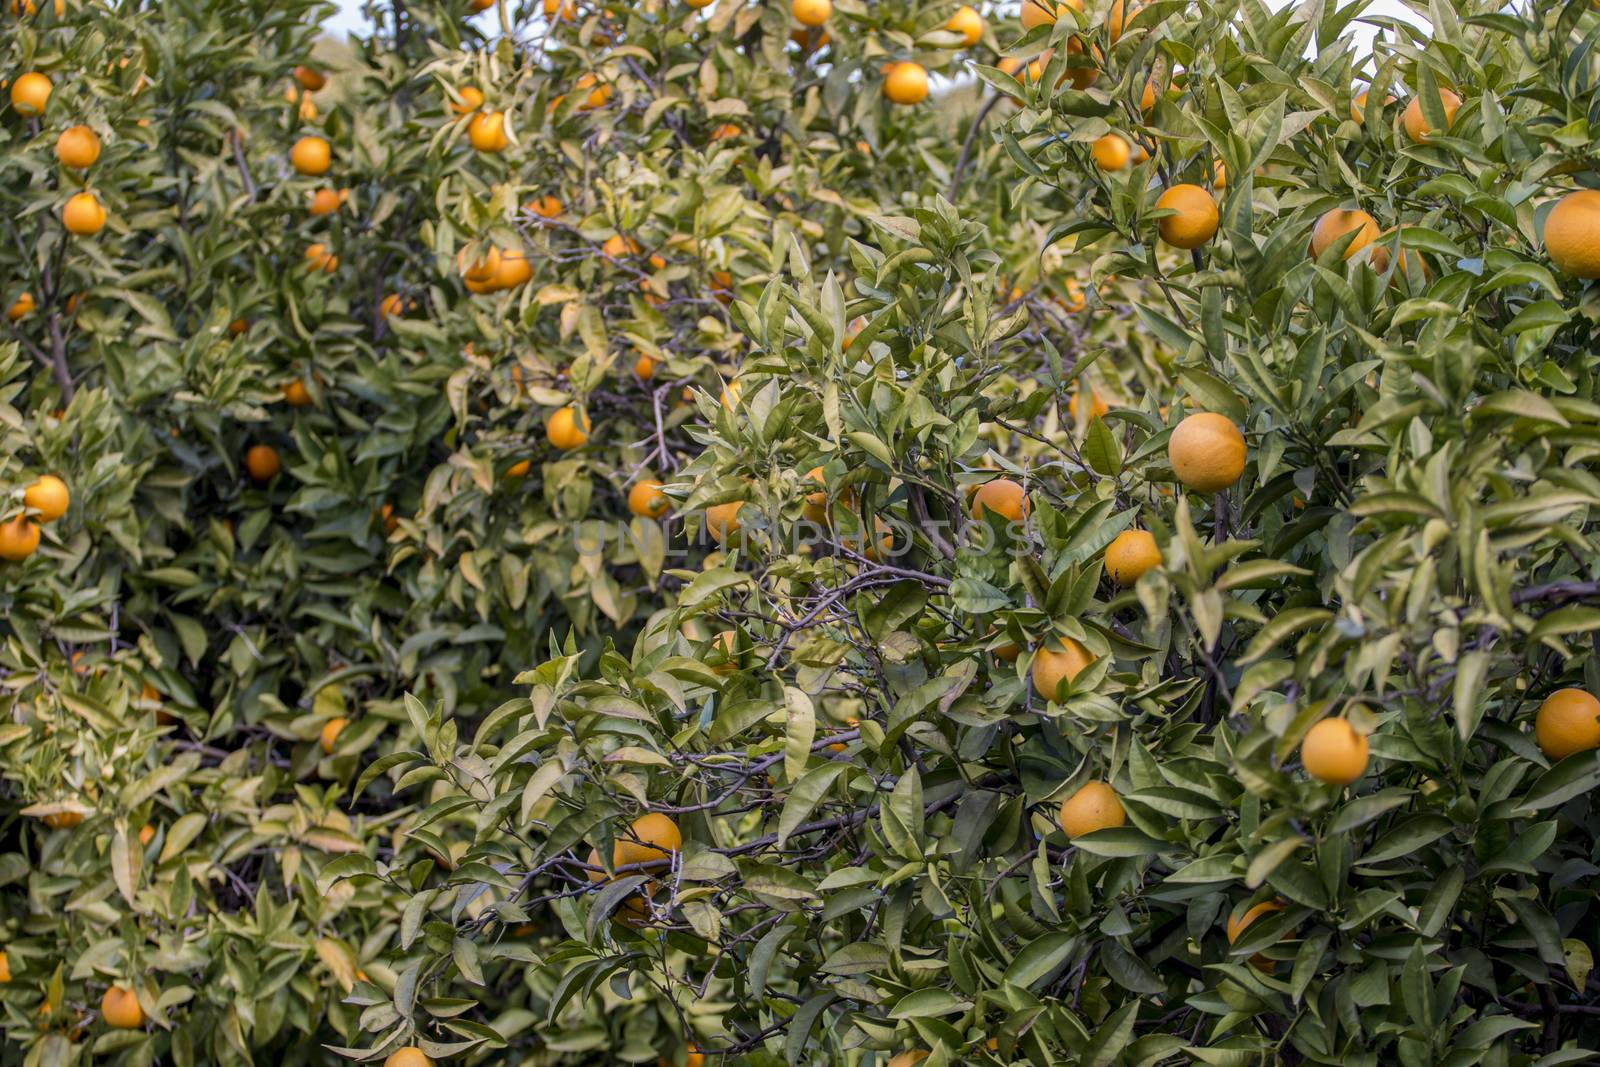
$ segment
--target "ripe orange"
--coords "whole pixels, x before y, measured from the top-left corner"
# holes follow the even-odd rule
[[[80,192],[69,198],[61,211],[63,223],[68,232],[78,236],[91,236],[99,232],[105,224],[107,216],[106,210],[93,193],[87,192]]]
[[[304,254],[306,270],[313,273],[319,271],[330,274],[335,272],[339,262],[337,256],[333,255],[325,244],[319,242],[308,246]]]
[[[1321,720],[1313,726],[1302,741],[1300,750],[1301,762],[1308,774],[1320,781],[1331,784],[1346,785],[1359,779],[1365,772],[1369,757],[1369,745],[1366,737],[1355,730],[1346,719],[1334,717]]]
[[[1379,238],[1379,229],[1375,220],[1366,211],[1358,210],[1331,209],[1319,217],[1312,230],[1310,247],[1313,258],[1319,257],[1345,235],[1353,231],[1358,231],[1344,253],[1344,259],[1348,260]]]
[[[1547,216],[1544,227],[1543,242],[1553,264],[1564,273],[1583,279],[1600,278],[1600,190],[1586,189],[1569,193],[1561,198]]]
[[[1148,78],[1141,92],[1140,109],[1142,113],[1147,114],[1154,108],[1159,99],[1159,97],[1154,80]]]
[[[303,65],[297,65],[292,72],[293,76],[297,83],[307,92],[318,92],[327,85],[327,78],[323,73],[311,67]]]
[[[1091,780],[1085,783],[1062,803],[1059,814],[1059,822],[1065,834],[1070,838],[1109,828],[1121,827],[1126,821],[1126,814],[1114,789],[1102,780]]]
[[[602,254],[613,260],[620,259],[626,256],[639,254],[641,250],[640,244],[632,238],[619,234],[614,234],[603,242],[601,249]]]
[[[397,293],[391,293],[386,295],[380,303],[380,315],[385,318],[397,317],[403,315],[406,309],[406,303]]]
[[[56,521],[66,513],[70,504],[70,492],[64,481],[53,474],[45,474],[24,490],[24,502],[27,507],[34,509],[38,512],[38,521],[45,523]]]
[[[149,823],[145,823],[140,829],[138,833],[138,840],[141,847],[148,846],[155,836],[157,831],[155,827]]]
[[[1226,164],[1219,158],[1213,161],[1209,175],[1212,186],[1219,192],[1225,190],[1227,186],[1228,178]]]
[[[1168,459],[1180,482],[1197,492],[1216,493],[1236,483],[1242,475],[1246,458],[1246,445],[1240,429],[1223,415],[1207,412],[1200,412],[1186,416],[1173,431],[1168,442]]]
[[[331,147],[326,140],[318,136],[306,136],[299,139],[291,148],[290,159],[292,165],[298,173],[308,176],[319,176],[327,172],[331,165]]]
[[[384,1061],[384,1067],[433,1067],[433,1061],[418,1048],[414,1046],[403,1046],[390,1054]]]
[[[1408,137],[1415,143],[1426,144],[1431,131],[1427,125],[1427,121],[1423,113],[1421,96],[1412,96],[1402,114],[1402,123]],[[1462,102],[1461,98],[1451,91],[1441,87],[1438,91],[1439,98],[1445,117],[1445,128],[1444,133],[1448,131]]]
[[[1558,760],[1578,752],[1600,748],[1600,701],[1586,691],[1574,688],[1564,688],[1553,693],[1540,704],[1535,721],[1535,736],[1540,748],[1549,759]]]
[[[1136,2],[1128,3],[1124,0],[1113,0],[1108,12],[1106,23],[1109,39],[1114,44],[1124,32],[1128,21],[1130,21],[1136,16],[1142,5]]]
[[[591,110],[604,107],[612,94],[613,88],[610,84],[600,83],[597,76],[592,73],[585,73],[578,78],[574,85],[576,90],[590,90],[579,110]]]
[[[545,17],[552,21],[573,21],[577,16],[576,5],[569,0],[543,0],[542,7]]]
[[[806,495],[802,508],[803,518],[818,525],[827,525],[830,519],[827,489]],[[805,480],[826,486],[825,467],[818,465],[806,473]]]
[[[525,253],[520,250],[507,250],[502,253],[491,287],[496,290],[505,290],[524,284],[532,278],[532,267]]]
[[[732,303],[734,279],[730,271],[714,270],[709,272],[711,284],[709,291],[713,298],[725,305]]]
[[[1064,10],[1069,7],[1079,12],[1083,10],[1082,0],[1062,0],[1058,3],[1053,0],[1023,0],[1020,18],[1023,30],[1030,30],[1040,26],[1054,24]]]
[[[1118,171],[1127,166],[1131,157],[1131,149],[1127,141],[1117,134],[1109,133],[1097,139],[1091,147],[1091,157],[1098,168],[1104,171]]]
[[[915,105],[925,100],[928,94],[928,73],[921,65],[914,62],[907,61],[895,64],[889,71],[883,85],[883,94],[893,103],[903,105]]]
[[[737,671],[739,667],[737,646],[738,636],[736,631],[731,629],[721,631],[712,637],[710,651],[721,660],[713,668],[718,674],[731,674]]]
[[[71,829],[81,824],[84,820],[84,814],[74,811],[66,811],[43,816],[43,822],[52,829]]]
[[[49,78],[42,73],[28,72],[19,76],[10,91],[10,99],[13,107],[19,114],[30,117],[41,115],[45,111],[53,86]]]
[[[614,841],[612,856],[612,869],[632,864],[644,863],[669,858],[671,854],[681,850],[683,841],[679,828],[669,816],[659,813],[648,813],[631,822],[627,832]]]
[[[742,525],[738,513],[745,501],[734,501],[729,503],[710,506],[705,511],[705,523],[714,539],[720,544],[727,544],[740,532]]]
[[[325,722],[320,732],[319,743],[322,750],[325,754],[331,754],[336,744],[340,734],[348,724],[348,719],[343,717],[334,717]]]
[[[41,534],[40,526],[23,515],[19,515],[12,521],[0,524],[0,558],[13,562],[20,562],[35,552],[40,544]]]
[[[546,421],[546,435],[549,443],[560,450],[567,451],[580,447],[587,441],[591,427],[590,421],[586,415],[572,406],[568,405],[553,411]]]
[[[249,448],[245,457],[245,463],[248,474],[255,482],[264,483],[271,481],[281,471],[281,461],[275,449],[265,444],[257,444]]]
[[[505,473],[507,478],[514,479],[518,479],[526,476],[531,470],[531,459],[524,459],[514,463],[508,467]]]
[[[657,362],[650,356],[646,354],[640,354],[633,367],[633,373],[644,382],[653,379]]]
[[[322,217],[333,213],[339,210],[345,201],[345,196],[332,188],[322,187],[311,193],[309,211],[313,217]]]
[[[474,86],[468,85],[456,89],[456,95],[461,99],[449,101],[450,110],[458,115],[466,115],[479,109],[485,101],[484,93]]]
[[[110,1029],[136,1029],[142,1026],[144,1021],[144,1013],[135,993],[130,989],[114,984],[108,988],[101,1001],[101,1018]]]
[[[78,169],[87,168],[96,162],[101,152],[101,143],[97,135],[88,126],[79,124],[69,127],[60,134],[57,140],[55,149],[58,160],[65,166]]]
[[[234,319],[229,323],[228,330],[230,336],[236,338],[245,333],[248,329],[248,322],[243,319]]]
[[[9,321],[14,323],[19,321],[34,311],[37,305],[34,297],[28,292],[22,292],[17,299],[7,310],[7,317]]]
[[[394,505],[386,503],[381,506],[379,513],[380,520],[386,534],[392,534],[399,526],[399,520],[395,513]]]
[[[287,403],[293,407],[304,407],[312,404],[313,399],[304,381],[300,377],[281,384],[280,389]]]
[[[796,22],[805,27],[819,27],[827,21],[831,14],[832,7],[831,0],[792,0],[791,13]]]
[[[969,5],[961,5],[945,24],[944,29],[962,36],[962,47],[970,47],[977,44],[981,39],[984,28],[984,20],[977,10]]]
[[[1172,210],[1177,213],[1158,219],[1157,226],[1159,235],[1165,243],[1181,249],[1194,249],[1210,241],[1217,231],[1220,219],[1217,204],[1211,193],[1197,185],[1182,182],[1169,188],[1158,198],[1155,207],[1159,210]]]
[[[1226,923],[1226,935],[1230,945],[1236,942],[1240,934],[1257,919],[1266,914],[1284,910],[1285,905],[1281,901],[1270,900],[1256,904],[1237,917],[1230,916]],[[1249,959],[1250,964],[1262,970],[1271,971],[1276,966],[1274,961],[1258,952]]]
[[[1050,639],[1034,653],[1030,672],[1035,691],[1046,700],[1054,700],[1062,681],[1070,682],[1080,673],[1094,663],[1097,657],[1079,642],[1071,638]]]
[[[562,214],[563,206],[560,200],[550,195],[544,195],[524,206],[531,213],[545,219],[553,219],[558,217]]]
[[[12,976],[9,961],[8,953],[4,950],[0,950],[0,984],[8,983],[12,980]]]
[[[479,111],[474,114],[468,125],[468,139],[473,148],[485,154],[496,154],[508,147],[509,143],[504,112],[500,111],[485,112]]]
[[[662,483],[652,479],[641,479],[630,488],[627,497],[627,504],[631,513],[637,516],[649,518],[659,518],[669,510],[672,501],[662,492]]]
[[[1354,97],[1351,110],[1353,120],[1359,124],[1364,124],[1364,118],[1369,94],[1366,90]],[[1385,95],[1383,102],[1384,107],[1396,101],[1392,95]]]
[[[1020,522],[1029,510],[1028,501],[1021,485],[1009,479],[1001,478],[984,483],[974,492],[970,505],[972,518],[982,521],[986,510],[991,511],[1010,522]]]
[[[1163,561],[1162,554],[1150,531],[1129,529],[1119,533],[1105,551],[1105,570],[1114,583],[1121,586],[1132,586],[1145,573],[1161,565]]]

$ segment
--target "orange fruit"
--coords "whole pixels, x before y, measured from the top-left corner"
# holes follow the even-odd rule
[[[640,253],[641,247],[633,238],[618,234],[614,234],[603,242],[601,249],[602,254],[611,259],[620,259],[629,255],[636,255]]]
[[[1141,92],[1140,105],[1141,112],[1147,114],[1154,108],[1160,98],[1153,79],[1148,78]]]
[[[33,312],[36,308],[36,302],[31,293],[24,292],[19,295],[17,299],[7,310],[7,317],[10,322],[16,323]]]
[[[1553,264],[1564,273],[1583,279],[1600,278],[1600,190],[1584,189],[1565,194],[1547,216],[1544,227],[1543,242]]]
[[[140,829],[138,835],[138,840],[141,847],[148,846],[155,836],[157,831],[155,827],[149,823],[145,823]]]
[[[662,491],[662,483],[652,479],[641,479],[632,486],[627,495],[627,506],[633,515],[652,519],[661,517],[670,509],[671,501]]]
[[[314,243],[306,248],[304,255],[306,270],[313,273],[319,271],[330,274],[335,272],[339,262],[337,256],[333,255],[324,243]]]
[[[1013,480],[1002,478],[983,483],[974,493],[971,500],[971,517],[982,522],[985,511],[991,511],[1010,522],[1020,522],[1030,509],[1023,487]]]
[[[609,84],[599,82],[598,77],[592,73],[585,73],[578,78],[574,85],[575,89],[580,91],[586,89],[590,90],[579,110],[591,110],[600,108],[605,106],[613,92],[613,87]]]
[[[1366,737],[1355,730],[1346,719],[1334,717],[1321,720],[1310,729],[1301,743],[1300,754],[1302,764],[1309,775],[1325,783],[1346,785],[1359,779],[1366,770],[1369,757],[1369,745]]]
[[[1246,458],[1246,445],[1240,429],[1223,415],[1207,412],[1200,412],[1186,416],[1173,431],[1168,441],[1168,459],[1179,481],[1190,488],[1203,493],[1215,493],[1232,486],[1242,475]]]
[[[977,10],[969,5],[961,5],[946,23],[944,27],[947,31],[961,35],[963,47],[970,47],[977,44],[981,39],[984,28],[984,20]]]
[[[46,108],[53,86],[49,78],[42,73],[28,72],[19,76],[10,91],[10,98],[13,108],[21,115],[30,117],[42,115]]]
[[[819,525],[826,525],[829,521],[828,494],[825,488],[823,490],[806,495],[802,509],[802,514],[806,520]],[[819,465],[806,473],[805,480],[825,486],[825,468]]]
[[[1364,118],[1369,94],[1366,90],[1355,97],[1351,109],[1352,119],[1359,124],[1364,124]],[[1392,95],[1386,95],[1383,101],[1384,107],[1396,101]]]
[[[101,151],[101,143],[97,135],[88,126],[79,124],[69,127],[59,135],[55,148],[57,158],[65,166],[78,169],[86,168],[96,163]]]
[[[669,816],[658,813],[648,813],[631,822],[627,832],[614,841],[612,856],[612,869],[628,865],[667,859],[674,853],[681,850],[683,841],[679,828]]]
[[[1415,143],[1426,144],[1431,131],[1422,110],[1421,96],[1412,96],[1402,114],[1402,124],[1408,137]],[[1461,98],[1451,91],[1441,87],[1438,91],[1439,100],[1445,116],[1445,128],[1444,133],[1448,131],[1462,102]]]
[[[325,754],[331,754],[341,733],[348,724],[348,719],[341,717],[334,717],[325,722],[321,729],[319,736],[319,743],[322,750]]]
[[[230,336],[236,338],[245,333],[248,329],[248,324],[246,320],[242,319],[234,319],[229,323],[228,330]]]
[[[101,1001],[101,1018],[110,1029],[136,1029],[142,1026],[144,1021],[144,1013],[134,992],[119,985],[113,985],[108,988]]]
[[[1109,828],[1121,827],[1126,821],[1126,814],[1114,789],[1102,780],[1092,780],[1085,783],[1062,803],[1059,814],[1059,822],[1065,834],[1070,838]]]
[[[485,112],[477,111],[468,124],[468,139],[473,148],[485,154],[495,154],[504,150],[509,144],[504,112],[500,111]]]
[[[532,267],[524,251],[518,250],[506,250],[501,256],[491,287],[496,290],[505,290],[524,284],[532,278]]]
[[[308,176],[319,176],[327,172],[331,165],[331,147],[326,140],[318,136],[306,136],[299,139],[291,148],[290,157],[291,164],[298,173]]]
[[[87,192],[80,192],[69,198],[62,210],[62,220],[65,227],[70,233],[79,236],[91,236],[99,232],[105,224],[107,216],[105,209],[93,193]]]
[[[545,219],[553,219],[558,217],[562,214],[563,206],[560,200],[550,195],[543,195],[525,206],[526,210],[533,214]]]
[[[74,811],[66,811],[43,816],[43,822],[52,829],[71,829],[81,824],[85,818],[82,813]]]
[[[1240,934],[1257,919],[1266,914],[1285,910],[1285,905],[1281,901],[1270,900],[1256,904],[1237,917],[1230,916],[1226,923],[1226,935],[1230,945],[1236,942]],[[1249,959],[1250,964],[1262,970],[1271,971],[1276,966],[1274,961],[1258,952]]]
[[[542,7],[545,17],[553,22],[558,21],[573,21],[577,16],[576,5],[569,0],[543,0]]]
[[[640,354],[633,367],[633,373],[644,382],[653,379],[657,362],[650,356],[646,354]]]
[[[1105,570],[1114,583],[1121,586],[1132,586],[1145,573],[1161,565],[1164,560],[1151,532],[1143,530],[1125,530],[1117,535],[1105,551]]]
[[[386,503],[380,508],[379,517],[386,534],[392,534],[399,526],[399,520],[395,513],[393,504]]]
[[[1220,219],[1217,204],[1211,193],[1197,185],[1182,182],[1165,190],[1158,199],[1155,206],[1158,210],[1172,210],[1177,213],[1158,219],[1157,226],[1159,235],[1166,244],[1182,249],[1194,249],[1210,241],[1217,231]]]
[[[1023,0],[1020,18],[1023,30],[1030,30],[1040,26],[1054,24],[1060,15],[1068,7],[1080,12],[1083,10],[1082,0],[1064,0],[1058,3],[1053,0]]]
[[[738,534],[742,527],[738,514],[745,501],[734,501],[729,503],[710,506],[705,511],[706,526],[715,540],[720,544],[727,544]]]
[[[403,315],[406,309],[406,302],[397,294],[391,293],[386,295],[380,303],[380,315],[386,319]]]
[[[18,515],[14,520],[0,524],[0,558],[13,562],[20,562],[37,551],[41,538],[40,526],[23,515]]]
[[[579,447],[587,441],[591,427],[590,421],[586,415],[572,406],[568,405],[553,411],[546,421],[546,437],[550,444],[563,451],[571,450]]]
[[[818,27],[824,24],[831,14],[832,7],[831,0],[792,0],[791,13],[796,22],[805,27]]]
[[[384,1062],[384,1067],[433,1067],[433,1061],[418,1048],[414,1046],[403,1046],[388,1055]]]
[[[449,106],[451,111],[458,115],[465,115],[480,109],[485,99],[483,92],[470,84],[456,89],[456,95],[461,99],[450,101]]]
[[[1131,157],[1131,149],[1127,141],[1117,134],[1109,133],[1097,139],[1091,147],[1091,157],[1098,168],[1104,171],[1118,171],[1127,166]]]
[[[1375,220],[1366,211],[1358,210],[1331,209],[1320,216],[1312,230],[1310,246],[1312,257],[1319,257],[1345,235],[1353,231],[1357,233],[1345,251],[1343,259],[1348,260],[1379,238],[1379,229]],[[1383,249],[1374,249],[1373,257]]]
[[[0,949],[0,984],[8,983],[12,980],[12,976],[10,967],[8,953]]]
[[[514,463],[508,467],[505,473],[507,478],[516,479],[524,477],[531,471],[531,459],[524,459]]]
[[[1553,693],[1540,704],[1535,721],[1535,736],[1541,750],[1550,759],[1559,760],[1578,752],[1600,748],[1600,701],[1586,691],[1574,688],[1564,688]]]
[[[298,65],[292,70],[292,75],[301,88],[308,92],[318,92],[327,85],[327,78],[323,73],[311,67],[303,65]]]
[[[1214,188],[1219,191],[1226,190],[1228,180],[1226,164],[1219,158],[1213,161],[1210,172],[1210,181]]]
[[[324,187],[311,192],[310,199],[309,213],[315,217],[322,217],[333,213],[339,210],[346,199],[340,192],[330,188]]]
[[[928,94],[928,77],[926,69],[917,63],[908,61],[895,64],[885,78],[883,89],[884,96],[895,104],[906,105],[915,105],[925,100]]]
[[[38,521],[45,523],[56,521],[66,513],[70,504],[70,492],[64,481],[53,474],[47,474],[42,476],[24,490],[24,502],[27,507],[34,509],[38,512]]]
[[[1109,9],[1106,23],[1109,39],[1113,44],[1118,40],[1125,30],[1128,21],[1133,19],[1143,5],[1136,3],[1128,3],[1124,0],[1114,0]]]
[[[265,444],[255,444],[246,452],[245,465],[250,478],[259,483],[270,482],[281,470],[281,461],[275,449]]]
[[[1070,682],[1080,673],[1094,663],[1097,657],[1076,640],[1064,637],[1058,639],[1052,638],[1035,652],[1030,669],[1031,677],[1036,693],[1048,700],[1054,700],[1061,681]]]
[[[739,665],[737,648],[738,636],[736,631],[729,629],[717,633],[711,640],[711,651],[721,659],[713,668],[718,674],[731,674],[738,670]]]
[[[1111,410],[1109,402],[1100,390],[1090,385],[1089,390],[1090,398],[1090,417],[1104,417]],[[1079,405],[1078,401],[1081,390],[1075,387],[1069,397],[1068,408],[1069,418],[1076,422],[1078,415]],[[1086,304],[1086,300],[1080,297],[1081,301]],[[1082,303],[1079,308],[1081,311]]]
[[[312,404],[313,399],[305,382],[300,377],[281,384],[280,389],[287,403],[293,407],[304,407]]]

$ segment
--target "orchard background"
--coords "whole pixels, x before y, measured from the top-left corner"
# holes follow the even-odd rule
[[[398,0],[346,45],[318,35],[329,4],[4,0],[0,39],[0,603],[0,1018],[6,1063],[890,1064],[1539,1065],[1593,1062],[1600,1045],[1600,811],[1600,380],[1600,8],[1439,0],[1415,7],[1430,29],[1367,15],[1365,0],[1272,10],[1247,0],[982,7],[829,0],[458,3]]]

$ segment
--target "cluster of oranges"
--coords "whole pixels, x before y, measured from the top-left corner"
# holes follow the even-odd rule
[[[23,510],[11,520],[0,524],[0,558],[13,562],[25,560],[38,549],[41,539],[40,525],[54,522],[65,515],[70,505],[71,496],[68,487],[62,479],[51,473],[42,476],[25,488],[22,495]]]

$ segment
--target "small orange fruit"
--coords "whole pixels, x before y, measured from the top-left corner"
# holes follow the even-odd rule
[[[468,139],[473,148],[485,154],[496,154],[507,148],[510,142],[507,132],[504,112],[500,111],[487,112],[477,111],[469,122],[468,131]]]
[[[319,271],[330,274],[336,271],[339,263],[338,258],[322,243],[313,243],[306,248],[304,255],[305,265],[308,272],[314,273]]]
[[[907,61],[895,64],[886,76],[883,87],[884,96],[895,104],[906,105],[915,105],[927,99],[929,89],[928,75],[925,68],[918,63]]]
[[[1535,736],[1541,750],[1550,759],[1559,760],[1578,752],[1600,748],[1600,701],[1586,691],[1574,688],[1564,688],[1551,694],[1540,704],[1535,721]]]
[[[654,519],[661,517],[670,509],[671,501],[662,491],[662,483],[652,479],[641,479],[630,488],[627,497],[627,505],[632,515]]]
[[[1544,245],[1553,264],[1563,272],[1579,279],[1600,279],[1600,190],[1584,189],[1569,193],[1560,199],[1546,217],[1543,234]]]
[[[1230,945],[1234,944],[1241,933],[1262,915],[1285,910],[1285,906],[1281,901],[1270,900],[1256,904],[1237,917],[1230,916],[1226,923],[1226,935]],[[1251,965],[1261,970],[1270,971],[1276,966],[1275,961],[1257,952],[1249,961]]]
[[[1123,826],[1126,821],[1125,811],[1115,790],[1102,780],[1092,780],[1085,783],[1061,804],[1058,821],[1069,839],[1104,829]]]
[[[458,115],[465,115],[477,110],[483,105],[485,98],[483,92],[470,84],[455,90],[459,100],[452,100],[449,105],[452,112]]]
[[[544,195],[524,206],[531,213],[545,219],[554,219],[560,216],[563,211],[562,201],[551,195]]]
[[[1355,230],[1356,234],[1347,248],[1343,258],[1347,261],[1379,238],[1379,229],[1375,220],[1366,211],[1358,210],[1331,209],[1320,216],[1313,228],[1310,241],[1311,254],[1316,259],[1345,235]]]
[[[1223,415],[1207,412],[1200,412],[1186,416],[1173,431],[1168,442],[1168,459],[1179,481],[1198,492],[1213,493],[1226,489],[1236,483],[1242,475],[1246,459],[1246,445],[1240,429]]]
[[[338,737],[348,724],[348,719],[341,717],[334,717],[325,722],[321,729],[319,736],[319,743],[322,750],[325,754],[331,754],[337,742]]]
[[[293,407],[304,407],[312,404],[313,399],[305,382],[300,378],[296,378],[281,384],[280,389],[287,403]]]
[[[331,188],[324,187],[311,192],[310,199],[309,213],[315,217],[323,217],[338,211],[344,203],[346,198],[338,191]]]
[[[972,47],[981,40],[984,27],[984,20],[977,10],[969,5],[961,5],[946,23],[944,27],[947,31],[961,35],[963,47]]]
[[[1369,92],[1363,91],[1354,98],[1351,109],[1352,119],[1359,124],[1364,124],[1364,118],[1369,96]],[[1392,95],[1385,95],[1383,102],[1384,107],[1396,101]]]
[[[640,353],[633,367],[633,373],[644,382],[653,379],[656,367],[656,362],[650,355]]]
[[[295,80],[306,92],[318,92],[327,85],[327,78],[323,73],[311,67],[303,65],[298,65],[291,71]]]
[[[1030,30],[1040,26],[1054,24],[1067,7],[1080,12],[1083,10],[1082,0],[1063,0],[1059,3],[1052,0],[1023,0],[1020,16],[1020,20],[1024,30]]]
[[[113,985],[108,988],[101,1001],[101,1016],[106,1025],[113,1029],[136,1029],[142,1026],[144,1021],[144,1013],[135,993],[131,990],[119,985]]]
[[[10,322],[18,322],[33,312],[37,305],[34,297],[28,292],[22,292],[17,299],[7,310],[7,317]]]
[[[1346,719],[1334,717],[1321,720],[1310,729],[1301,743],[1300,753],[1302,765],[1312,777],[1329,784],[1346,785],[1359,779],[1365,772],[1369,757],[1369,745],[1366,737],[1355,730]]]
[[[1427,143],[1431,131],[1423,114],[1421,96],[1413,96],[1402,112],[1402,123],[1408,138],[1419,145]],[[1445,116],[1445,129],[1437,132],[1448,132],[1462,101],[1460,97],[1450,90],[1441,87],[1438,91],[1438,98]]]
[[[827,21],[831,14],[832,7],[831,0],[792,0],[791,13],[796,22],[805,27],[819,27]]]
[[[245,458],[246,469],[250,477],[259,484],[271,481],[281,470],[281,461],[275,449],[267,444],[255,444],[248,449]]]
[[[45,523],[56,521],[66,513],[70,505],[70,492],[64,481],[55,475],[47,474],[42,476],[24,490],[24,504],[38,512],[38,521]]]
[[[31,117],[42,115],[46,108],[53,86],[49,78],[42,73],[28,72],[19,76],[10,91],[10,98],[13,108],[21,115]]]
[[[138,840],[141,847],[148,846],[155,836],[157,831],[155,827],[149,823],[145,823],[140,829],[138,835]]]
[[[290,159],[292,165],[298,173],[308,176],[319,176],[325,174],[331,167],[331,147],[326,140],[318,136],[306,136],[299,139],[291,148]]]
[[[523,459],[514,463],[508,467],[505,473],[507,478],[514,479],[519,479],[526,476],[531,470],[531,459]]]
[[[671,854],[681,850],[683,841],[680,829],[669,816],[659,813],[647,813],[632,822],[625,834],[615,840],[612,855],[613,869],[633,864],[646,863],[670,858]]]
[[[57,159],[65,166],[78,169],[84,169],[94,164],[99,157],[101,150],[101,142],[93,130],[87,126],[82,124],[69,127],[59,135],[55,148]]]
[[[705,523],[714,539],[720,544],[728,544],[740,531],[742,527],[738,514],[745,502],[740,500],[712,506],[705,509]]]
[[[1161,565],[1163,558],[1151,532],[1143,530],[1125,530],[1117,535],[1105,551],[1105,570],[1114,583],[1121,586],[1132,586],[1145,573]]]
[[[991,511],[1010,522],[1020,522],[1030,509],[1022,486],[1013,480],[1002,478],[986,482],[977,489],[971,500],[971,515],[973,519],[983,521],[985,511]]]
[[[1167,188],[1158,199],[1155,206],[1159,210],[1174,210],[1176,214],[1165,216],[1157,221],[1158,234],[1165,243],[1181,249],[1194,249],[1210,241],[1217,231],[1220,219],[1217,204],[1211,193],[1198,185],[1183,183]]]
[[[20,562],[34,553],[40,544],[41,536],[40,526],[23,515],[19,515],[10,522],[0,523],[0,558],[13,562]]]
[[[418,1048],[414,1046],[404,1046],[390,1053],[384,1062],[384,1067],[433,1067],[433,1061]]]
[[[1071,638],[1062,637],[1058,639],[1053,638],[1035,652],[1030,669],[1031,678],[1036,692],[1047,700],[1054,700],[1062,681],[1070,682],[1080,673],[1094,663],[1097,657],[1079,642]],[[1050,644],[1056,644],[1058,648],[1052,648]]]
[[[580,447],[588,440],[591,425],[587,415],[570,404],[553,411],[546,421],[546,436],[551,445],[565,452]]]
[[[107,216],[106,210],[92,192],[80,192],[69,198],[61,211],[64,227],[71,233],[78,236],[91,236],[99,232],[105,224]]]
[[[1125,139],[1115,133],[1109,133],[1097,139],[1091,147],[1091,156],[1097,167],[1104,171],[1119,171],[1127,166],[1131,157],[1131,148]]]

